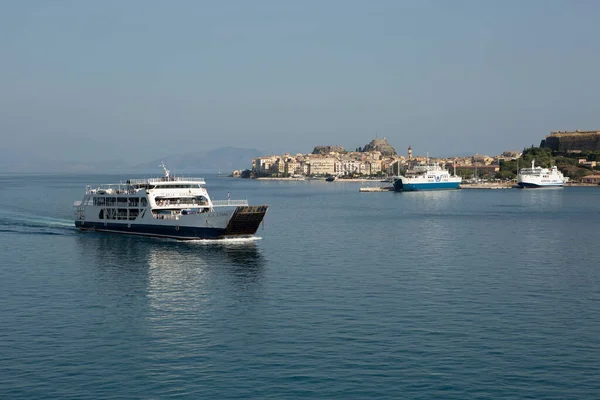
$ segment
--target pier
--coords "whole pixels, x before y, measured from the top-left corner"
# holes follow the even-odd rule
[[[461,184],[459,188],[464,189],[509,189],[514,187],[513,184],[497,184],[493,183],[491,184],[482,183],[478,184]]]
[[[390,186],[386,187],[365,187],[359,188],[359,192],[385,192],[392,191],[394,190],[393,186]]]

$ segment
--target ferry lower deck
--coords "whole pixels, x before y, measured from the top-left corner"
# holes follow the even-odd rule
[[[173,220],[173,224],[151,224],[128,221],[97,221],[75,220],[75,226],[82,231],[89,231],[106,232],[145,236],[172,238],[182,240],[215,239],[234,237],[244,237],[254,235],[258,229],[269,207],[264,205],[262,206],[238,206],[232,214],[224,228],[195,226],[179,224],[177,220]]]

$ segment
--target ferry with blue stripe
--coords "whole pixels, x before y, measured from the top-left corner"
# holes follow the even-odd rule
[[[451,175],[448,171],[436,163],[430,163],[428,161],[426,165],[416,165],[413,170],[408,170],[405,175],[401,175],[394,183],[394,191],[415,191],[442,190],[459,189],[462,181],[461,177],[455,175]]]
[[[185,240],[210,239],[219,239],[251,236],[256,233],[268,209],[267,205],[249,206],[247,200],[212,200],[204,186],[205,182],[203,178],[189,178],[172,176],[162,163],[165,177],[146,179],[130,179],[126,183],[101,185],[95,188],[87,187],[83,199],[74,203],[75,211],[75,226],[82,231],[94,231],[171,238]]]

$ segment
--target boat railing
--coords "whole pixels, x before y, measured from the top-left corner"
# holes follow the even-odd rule
[[[248,201],[246,200],[213,200],[211,204],[215,207],[236,206],[248,206]]]
[[[168,199],[164,199],[166,200],[156,200],[155,204],[158,207],[207,207],[208,203],[204,202],[192,201],[193,200],[187,201],[172,201]]]
[[[196,177],[187,177],[178,176],[174,177],[165,178],[167,177],[158,178],[136,179],[129,179],[129,183],[133,185],[137,185],[149,183],[153,183],[176,182],[195,182],[205,184],[204,178]]]
[[[141,189],[133,188],[128,184],[122,183],[117,184],[102,184],[96,187],[86,186],[86,194],[114,195],[119,194],[135,194]]]

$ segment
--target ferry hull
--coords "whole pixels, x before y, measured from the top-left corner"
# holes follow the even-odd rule
[[[517,186],[521,188],[559,188],[564,186],[564,184],[562,183],[548,184],[540,184],[525,182],[517,182]]]
[[[116,233],[146,236],[172,238],[182,240],[215,239],[219,239],[237,237],[248,237],[254,235],[258,229],[267,211],[268,206],[244,206],[237,207],[227,222],[226,228],[210,227],[202,227],[193,225],[132,223],[128,221],[118,222],[75,220],[75,226],[83,231],[92,231]]]
[[[403,183],[401,178],[394,183],[394,187],[395,191],[417,191],[440,190],[445,190],[460,189],[460,182],[446,182],[424,183]]]
[[[76,221],[75,226],[83,231],[91,231],[115,233],[145,236],[171,238],[182,240],[214,239],[225,238],[226,229],[212,228],[189,227],[183,226],[162,226],[142,224],[112,223],[105,223]]]

